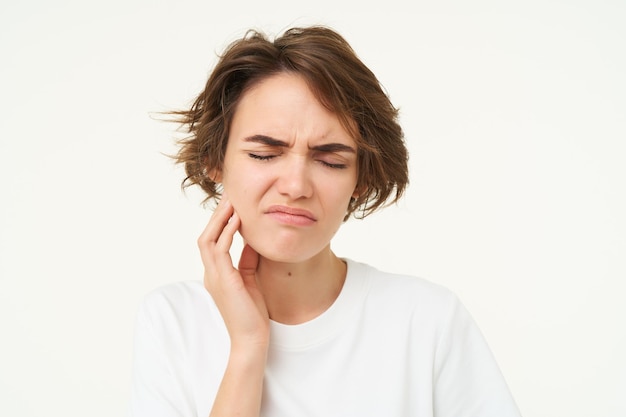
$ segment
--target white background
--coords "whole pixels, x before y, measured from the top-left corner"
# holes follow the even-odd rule
[[[334,27],[347,38],[367,65],[375,72],[399,109],[411,155],[411,187],[401,203],[363,221],[350,220],[335,237],[335,252],[385,269],[418,275],[447,286],[459,295],[480,325],[525,417],[626,416],[626,284],[626,196],[626,2],[597,0],[561,1],[420,1],[411,7],[388,0],[370,6],[362,1],[312,1],[299,7],[292,1],[113,1],[3,2],[0,11],[0,416],[121,416],[128,400],[134,318],[142,296],[162,283],[201,278],[202,269],[194,242],[211,213],[200,206],[200,193],[179,191],[182,170],[161,154],[172,152],[175,126],[156,121],[150,114],[186,106],[202,86],[219,50],[253,26],[275,35],[287,26],[320,23]]]

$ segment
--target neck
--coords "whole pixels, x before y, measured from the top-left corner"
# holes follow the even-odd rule
[[[312,258],[302,262],[294,263],[275,262],[265,258],[260,259],[257,275],[262,293],[271,319],[284,324],[298,324],[311,320],[326,311],[336,299],[342,289],[347,269],[345,263],[341,260],[328,247]]]

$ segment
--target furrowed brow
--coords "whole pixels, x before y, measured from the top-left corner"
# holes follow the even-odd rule
[[[315,151],[331,153],[341,152],[356,153],[356,150],[351,146],[340,143],[328,143],[312,147],[311,149]]]
[[[251,142],[263,144],[268,146],[277,147],[288,147],[288,144],[285,142],[268,136],[262,135],[253,135],[244,139],[245,142]]]
[[[327,143],[311,147],[310,149],[314,151],[330,153],[341,152],[356,153],[356,149],[348,145],[340,143]],[[289,147],[289,144],[281,140],[277,139],[264,135],[254,135],[244,138],[244,141],[247,142],[259,143],[265,145],[273,147]]]

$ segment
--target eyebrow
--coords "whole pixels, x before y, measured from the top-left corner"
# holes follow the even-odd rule
[[[330,153],[335,152],[343,152],[356,153],[356,150],[352,147],[348,145],[340,143],[327,143],[319,145],[310,148],[311,150]],[[253,142],[263,144],[268,146],[277,147],[289,147],[289,144],[283,141],[264,135],[255,135],[244,138],[244,142]]]

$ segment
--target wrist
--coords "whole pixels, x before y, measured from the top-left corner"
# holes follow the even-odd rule
[[[236,373],[251,376],[256,374],[263,375],[267,360],[267,346],[258,345],[256,346],[231,346],[228,364],[229,368]]]

